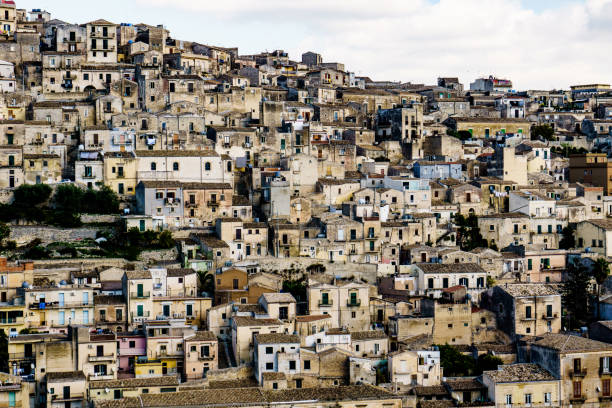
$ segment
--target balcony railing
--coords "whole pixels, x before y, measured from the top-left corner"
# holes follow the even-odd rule
[[[220,202],[218,201],[207,201],[207,205],[210,207],[218,207],[220,204]]]
[[[179,205],[181,201],[180,198],[165,198],[164,201],[165,204],[168,205],[174,206],[175,205]]]
[[[1,318],[0,321],[0,325],[6,325],[23,324],[24,322],[24,318],[22,317],[10,317],[8,318]]]
[[[55,309],[80,308],[83,307],[92,307],[94,306],[93,302],[86,301],[88,302],[43,302],[30,304],[28,308],[36,310]]]
[[[355,300],[347,300],[347,307],[360,307],[361,305],[361,300],[359,299]]]
[[[131,294],[131,298],[134,299],[142,299],[149,298],[150,296],[150,292],[148,291],[144,292],[132,292]]]
[[[584,368],[578,371],[572,370],[571,370],[569,374],[571,375],[569,376],[573,378],[578,377],[585,377],[587,374],[587,370]]]
[[[555,313],[551,315],[544,314],[542,315],[542,319],[547,320],[552,320],[558,318],[558,314],[556,313]]]
[[[9,353],[9,360],[35,360],[36,358],[37,357],[33,354],[17,353]]]
[[[67,38],[69,37],[64,37],[63,40],[64,43],[73,43],[80,42],[82,41],[81,37],[76,37],[73,39]]]
[[[329,307],[333,306],[333,300],[328,300],[327,302],[319,301],[318,305],[320,306],[318,307]]]
[[[148,318],[150,315],[150,311],[143,311],[143,313],[141,314],[136,313],[138,312],[131,312],[131,317],[134,318]]]
[[[110,353],[112,354],[102,355],[89,356],[88,359],[91,362],[110,361],[114,361],[116,358],[116,357],[114,353]]]
[[[51,400],[55,402],[65,402],[77,400],[83,400],[84,398],[84,393],[70,393],[70,395],[69,396],[59,395],[52,395]]]
[[[92,31],[94,32],[90,32],[90,37],[95,38],[115,38],[115,32],[111,31],[107,31],[107,33],[105,34],[101,31]]]

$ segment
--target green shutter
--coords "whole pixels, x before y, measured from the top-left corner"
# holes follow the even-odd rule
[[[532,259],[528,259],[528,270],[532,270],[533,266],[533,264]]]

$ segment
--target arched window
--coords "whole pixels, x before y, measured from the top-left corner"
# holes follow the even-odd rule
[[[152,162],[150,166],[151,170],[152,171],[156,171],[156,162]]]
[[[210,162],[206,162],[205,165],[205,169],[206,171],[210,171],[211,169],[211,164]]]
[[[173,165],[173,171],[178,171],[179,169],[179,164],[178,162],[174,162]]]

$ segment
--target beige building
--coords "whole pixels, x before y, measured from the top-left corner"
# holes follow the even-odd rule
[[[578,223],[575,234],[577,247],[582,249],[589,248],[589,251],[596,253],[601,256],[606,257],[612,257],[612,221],[609,219],[590,219]]]
[[[76,408],[85,408],[87,403],[87,385],[86,377],[82,371],[65,371],[63,372],[48,372],[46,375],[46,394],[47,408],[64,408],[68,406]]]
[[[482,376],[482,381],[488,390],[488,398],[491,403],[499,407],[504,406],[508,407],[521,406],[560,406],[562,401],[559,392],[559,381],[545,369],[535,364],[513,364],[509,365],[500,365],[496,371],[485,371]]]
[[[218,343],[216,335],[209,331],[198,331],[191,335],[185,337],[184,342],[185,357],[184,358],[184,376],[188,379],[198,379],[206,377],[206,373],[210,370],[216,370],[218,367]]]
[[[117,63],[117,34],[116,25],[105,20],[99,19],[86,24],[87,61],[91,63]]]
[[[518,213],[500,213],[498,214],[484,215],[478,218],[478,226],[483,237],[491,245],[495,244],[498,248],[502,249],[512,244],[517,245],[525,245],[529,243],[529,216]]]
[[[389,354],[388,363],[391,384],[399,384],[415,386],[432,386],[440,384],[442,377],[442,368],[440,365],[440,355],[439,351],[431,349],[432,350],[409,350],[393,352]]]
[[[333,327],[346,327],[350,330],[367,330],[370,325],[370,286],[366,284],[356,282],[352,282],[332,284],[323,283],[311,280],[307,288],[308,306],[309,314],[316,315],[326,314],[331,316]]]

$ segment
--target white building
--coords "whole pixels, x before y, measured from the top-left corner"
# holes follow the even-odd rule
[[[263,386],[263,373],[268,372],[277,372],[287,374],[297,374],[301,372],[300,359],[300,337],[296,335],[277,333],[271,333],[269,334],[258,334],[254,336],[254,362],[255,376],[259,384]]]

